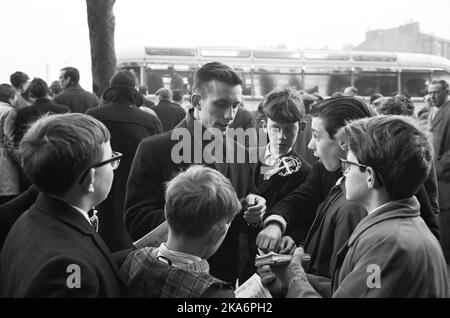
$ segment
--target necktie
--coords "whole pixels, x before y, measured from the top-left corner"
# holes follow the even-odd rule
[[[98,232],[98,226],[99,220],[98,222],[97,211],[94,206],[94,208],[89,212],[92,214],[89,218],[90,221],[96,232]]]

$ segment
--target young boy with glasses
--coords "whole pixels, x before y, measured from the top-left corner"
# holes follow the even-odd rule
[[[422,185],[430,170],[433,154],[432,145],[428,137],[412,118],[400,116],[381,116],[368,119],[363,119],[352,122],[338,132],[338,137],[348,150],[346,159],[340,159],[345,175],[346,199],[363,205],[368,212],[367,216],[358,224],[345,246],[337,255],[336,270],[333,275],[333,297],[449,297],[449,289],[447,268],[443,253],[438,241],[420,216],[420,204],[414,195]],[[301,263],[303,250],[298,248],[289,266],[281,268],[271,268],[289,289],[287,297],[315,297],[319,296],[309,283]]]
[[[32,125],[23,138],[20,145],[23,169],[40,192],[34,205],[16,221],[6,239],[0,258],[0,297],[122,297],[125,286],[120,278],[118,268],[110,251],[96,231],[95,225],[87,213],[106,198],[110,190],[114,175],[113,170],[118,166],[121,154],[112,152],[109,132],[101,122],[88,115],[74,113],[70,114],[44,116]]]

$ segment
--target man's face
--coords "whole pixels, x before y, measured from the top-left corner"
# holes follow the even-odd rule
[[[448,94],[449,93],[445,90],[444,90],[441,84],[437,83],[438,84],[431,84],[429,87],[428,92],[430,97],[429,99],[432,106],[441,107],[445,102],[447,98]]]
[[[269,137],[270,149],[273,153],[281,155],[286,155],[293,146],[296,140],[299,129],[299,122],[291,123],[280,123],[276,122],[269,118],[268,118],[266,127],[267,133]]]
[[[213,128],[219,129],[224,133],[236,115],[238,107],[241,103],[242,99],[242,87],[239,85],[233,86],[223,82],[213,80],[213,81],[206,83],[204,89],[204,96],[199,99],[199,118],[206,129]]]
[[[313,117],[311,126],[312,130],[312,136],[310,141],[308,145],[308,148],[313,151],[315,156],[321,159],[325,167],[329,171],[336,171],[340,167],[340,163],[339,159],[345,157],[345,153],[342,149],[337,141],[329,136],[329,134],[325,128],[324,121],[321,117]]]
[[[345,172],[346,180],[345,178],[346,200],[350,201],[354,201],[364,205],[366,205],[368,200],[369,190],[367,183],[366,170],[361,168],[354,164],[350,164],[347,172]],[[354,163],[359,163],[354,153],[349,149],[347,156],[347,160]]]
[[[63,89],[66,88],[70,81],[70,77],[66,78],[64,78],[65,74],[65,71],[61,71],[60,74],[59,79],[61,86]]]

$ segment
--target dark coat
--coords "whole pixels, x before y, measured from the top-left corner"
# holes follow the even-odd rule
[[[37,99],[33,105],[19,109],[17,111],[14,123],[14,141],[17,145],[22,138],[24,134],[30,125],[36,120],[43,115],[47,113],[53,114],[66,113],[71,111],[67,106],[53,103],[50,99],[44,98],[42,99]]]
[[[130,247],[132,242],[126,230],[124,222],[124,208],[126,185],[129,173],[133,159],[139,144],[145,138],[162,132],[161,123],[155,116],[145,112],[130,104],[113,102],[114,103],[88,110],[87,114],[92,116],[104,123],[111,135],[111,146],[113,151],[117,151],[123,154],[120,165],[114,173],[114,178],[111,190],[107,198],[98,206],[99,228],[99,233],[109,248],[114,252]]]
[[[66,88],[53,99],[54,102],[60,104],[65,105],[70,108],[72,112],[77,113],[85,113],[88,109],[96,107],[100,104],[97,96],[91,93],[86,91],[78,84],[71,86]]]
[[[354,231],[345,247],[338,253],[336,270],[333,276],[334,297],[380,297],[393,298],[404,297],[408,298],[427,297],[449,297],[449,283],[446,263],[439,243],[419,216],[419,204],[415,197],[391,202],[370,214],[360,222]],[[379,288],[370,288],[366,283],[373,272],[373,265],[378,266],[380,272]]]
[[[267,166],[259,160],[256,166],[255,173],[256,183],[259,192],[266,200],[266,205],[269,210],[278,202],[281,200],[305,181],[311,170],[311,166],[305,161],[293,150],[284,156],[293,156],[299,158],[301,162],[301,166],[300,170],[284,177],[278,174],[273,175],[270,179],[264,181],[264,174]],[[310,226],[312,224],[313,218],[312,217],[307,222],[303,222],[288,232],[286,234],[292,237],[297,244],[299,244],[304,241]],[[249,150],[254,151],[257,149],[263,156],[266,150],[266,147],[262,147]],[[257,157],[260,159],[263,157]]]
[[[152,108],[156,113],[161,122],[163,127],[163,131],[166,132],[171,130],[177,126],[185,117],[186,113],[182,107],[167,100],[161,100],[158,105]]]
[[[34,206],[17,220],[6,239],[0,258],[0,297],[120,297],[124,294],[125,286],[120,276],[116,261],[103,241],[90,224],[80,213],[65,203],[41,193]],[[70,265],[79,267],[80,288],[69,288],[67,283],[77,281],[68,277],[77,273]]]
[[[10,230],[18,218],[27,210],[33,205],[39,193],[39,191],[36,186],[32,185],[29,189],[23,192],[16,197],[5,203],[0,206],[0,252],[4,242]]]
[[[134,241],[143,236],[164,221],[164,184],[181,171],[186,169],[194,163],[207,165],[219,171],[230,180],[239,198],[243,198],[250,193],[257,193],[256,187],[254,183],[254,165],[239,163],[214,163],[206,164],[201,153],[206,144],[202,145],[202,141],[194,138],[194,125],[199,126],[198,122],[192,118],[193,109],[178,126],[176,130],[147,138],[141,142],[135,156],[127,184],[125,224]],[[247,250],[240,251],[240,236],[253,232],[257,230],[249,227],[243,219],[243,214],[239,213],[235,217],[231,224],[228,232],[220,248],[208,261],[211,267],[211,274],[216,277],[228,282],[232,282],[237,278],[240,271],[248,262],[252,264],[253,260],[239,261],[240,254],[246,256]],[[172,149],[179,143],[178,138],[171,139],[172,133],[190,132],[188,137],[191,148],[187,149],[189,160],[177,163],[172,159]],[[246,150],[242,147],[226,138],[227,146],[234,147],[235,153]],[[199,150],[198,161],[194,160],[194,150]],[[198,128],[201,134],[203,128]]]

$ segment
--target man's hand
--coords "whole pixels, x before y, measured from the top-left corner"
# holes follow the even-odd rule
[[[257,268],[257,272],[261,279],[261,284],[269,290],[273,297],[276,297],[283,298],[287,291],[287,289],[281,282],[272,272],[269,265],[265,265]]]
[[[291,262],[287,265],[282,265],[270,266],[271,270],[277,277],[281,282],[283,286],[288,287],[290,283],[296,278],[304,278],[306,281],[306,273],[305,273],[301,263],[303,258],[305,254],[302,247],[298,247],[295,251],[292,258]]]
[[[279,246],[281,242],[282,233],[280,225],[276,223],[269,223],[258,235],[256,239],[256,244],[263,252],[278,251]]]
[[[264,214],[266,210],[266,201],[263,197],[253,194],[249,194],[246,198],[246,204],[247,210],[245,211],[243,216],[245,221],[250,224],[255,225],[260,225],[263,219]]]
[[[292,255],[294,252],[296,248],[296,245],[293,239],[289,236],[283,236],[281,239],[281,240],[278,253],[281,254],[288,254]]]

